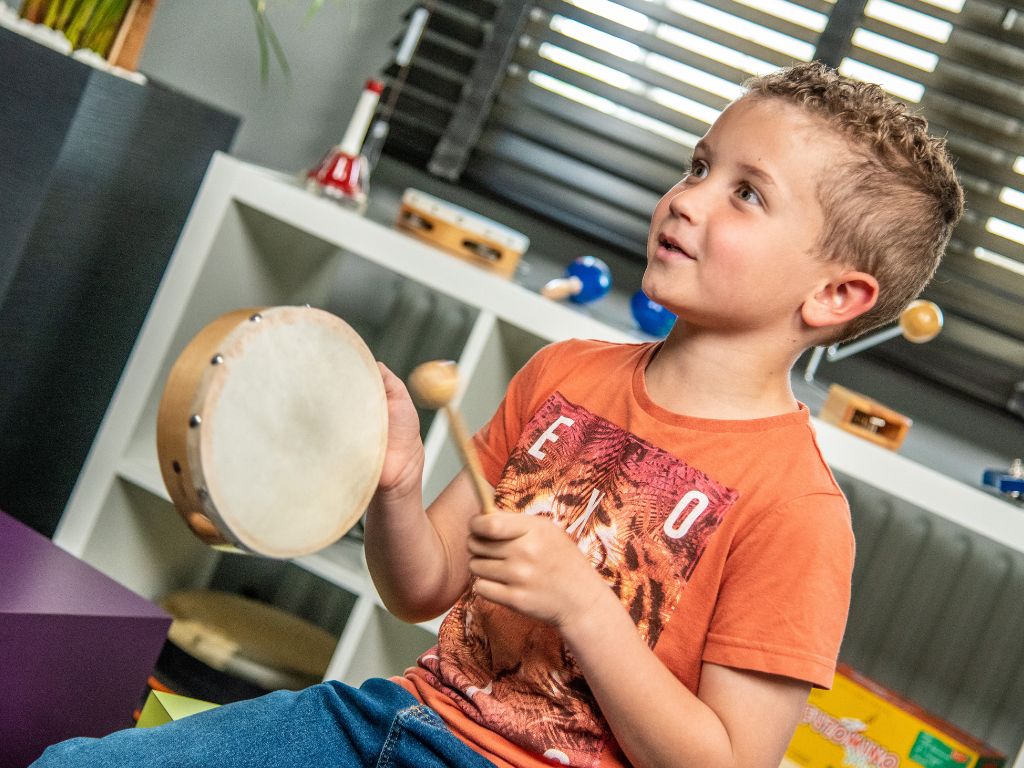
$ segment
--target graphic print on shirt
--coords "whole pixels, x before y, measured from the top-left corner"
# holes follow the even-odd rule
[[[578,545],[618,595],[648,645],[653,650],[709,540],[739,495],[679,459],[555,393],[543,404],[524,429],[496,488],[495,503],[499,509],[551,517]],[[431,684],[448,694],[468,716],[533,753],[545,755],[554,765],[594,766],[610,734],[578,666],[552,627],[468,593],[456,604],[442,624],[436,646],[421,657],[420,666],[429,672]]]

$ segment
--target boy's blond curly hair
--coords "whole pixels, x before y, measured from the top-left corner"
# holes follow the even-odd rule
[[[818,246],[826,259],[837,260],[875,276],[880,286],[878,301],[870,311],[846,324],[828,343],[849,340],[896,318],[930,281],[940,261],[954,227],[963,213],[964,195],[944,140],[927,134],[927,121],[885,93],[879,86],[847,79],[821,63],[814,62],[793,66],[745,82],[746,98],[774,98],[790,103],[823,120],[846,140],[852,151],[848,157],[839,158],[819,184],[819,196],[823,209],[825,222]]]

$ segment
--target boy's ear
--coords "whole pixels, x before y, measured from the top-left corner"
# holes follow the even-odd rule
[[[868,273],[856,271],[846,271],[838,274],[806,300],[801,308],[802,320],[810,327],[817,328],[842,325],[867,312],[874,306],[878,298],[879,288],[877,280]]]

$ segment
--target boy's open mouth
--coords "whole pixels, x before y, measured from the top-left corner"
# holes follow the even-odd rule
[[[690,254],[685,251],[677,242],[667,236],[661,235],[658,240],[659,246],[673,252],[678,253],[688,258],[693,258]]]

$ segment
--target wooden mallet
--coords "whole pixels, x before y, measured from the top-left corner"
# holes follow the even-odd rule
[[[447,415],[451,432],[457,447],[465,462],[484,514],[489,514],[495,511],[492,493],[483,475],[479,459],[460,413],[452,403],[459,386],[458,366],[452,361],[437,360],[424,363],[416,367],[409,376],[408,381],[410,393],[415,401],[422,407],[437,410],[443,408]]]

